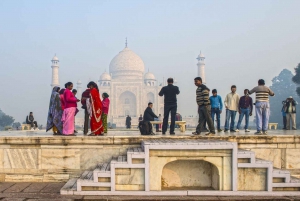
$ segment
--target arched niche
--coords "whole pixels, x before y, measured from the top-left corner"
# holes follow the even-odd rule
[[[118,103],[119,101],[118,108],[118,116],[122,117],[128,115],[135,117],[136,115],[137,110],[136,97],[133,93],[129,91],[124,91],[119,97]]]
[[[165,165],[162,170],[161,179],[161,190],[220,190],[219,188],[220,176],[218,168],[213,164],[209,162],[202,160],[176,160],[171,162],[170,162]]]

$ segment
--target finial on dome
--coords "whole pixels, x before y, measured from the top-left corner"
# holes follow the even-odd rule
[[[127,48],[128,43],[127,42],[127,38],[126,36],[125,48]]]

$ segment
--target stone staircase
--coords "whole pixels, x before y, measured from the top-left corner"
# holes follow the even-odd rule
[[[81,178],[72,178],[64,185],[60,192],[65,195],[128,195],[134,191],[134,195],[149,195],[150,187],[147,191],[146,182],[146,177],[149,177],[149,168],[147,168],[147,160],[149,166],[149,148],[146,152],[144,145],[146,143],[142,143],[142,147],[128,148],[126,155],[111,158],[111,162],[98,164],[93,171],[84,171],[80,177]],[[273,163],[271,161],[255,158],[255,152],[246,150],[238,149],[235,143],[232,153],[232,161],[237,163],[236,171],[233,164],[233,171],[237,176],[237,168],[265,168],[267,171],[267,191],[275,191],[273,190],[280,187],[282,192],[286,189],[297,191],[300,189],[300,179],[291,176],[288,170],[277,169],[273,168]],[[128,174],[127,170],[136,169],[145,169],[145,187],[141,189],[135,189],[130,191],[122,189],[116,185],[116,175]],[[214,149],[213,145],[222,147],[220,149],[231,142],[220,141],[219,143],[213,142],[208,143],[198,142],[197,146],[206,146],[211,147],[205,149]],[[168,142],[164,142],[164,146],[166,150],[170,149],[172,143]],[[192,146],[196,145],[185,140],[186,145]],[[163,195],[159,193],[164,191],[155,191],[153,195]],[[161,145],[160,143],[152,142],[152,145],[156,146]],[[177,148],[173,149],[181,149],[180,143],[177,143]],[[171,196],[173,191],[168,191]],[[239,181],[232,181],[237,183]]]
[[[255,156],[255,152],[246,150],[239,149],[238,152],[237,156],[238,160],[238,168],[266,168],[267,170],[267,187],[268,191],[273,191],[275,187],[276,188],[300,188],[300,179],[291,176],[290,171],[286,170],[273,168],[273,162],[271,161],[256,158]]]

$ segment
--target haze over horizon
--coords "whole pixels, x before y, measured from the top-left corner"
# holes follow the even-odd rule
[[[207,86],[211,89],[216,88],[223,99],[230,90],[230,85],[237,84],[237,91],[241,96],[244,89],[256,86],[259,78],[265,79],[267,86],[271,85],[271,79],[276,76],[285,68],[292,71],[300,61],[300,26],[299,15],[300,1],[295,0],[283,1],[178,1],[171,0],[159,1],[66,1],[29,1],[1,0],[0,5],[0,51],[1,71],[0,88],[1,94],[0,109],[22,123],[29,112],[33,111],[39,124],[46,125],[46,121],[51,90],[51,59],[56,54],[60,61],[59,75],[61,87],[68,81],[75,83],[80,79],[84,87],[89,80],[97,81],[102,73],[109,70],[109,62],[125,47],[125,38],[128,37],[128,47],[140,56],[144,61],[146,70],[154,73],[158,81],[162,83],[163,77],[175,77],[181,93],[178,97],[179,111],[184,116],[196,114],[195,89],[193,80],[197,75],[197,62],[196,58],[200,51],[205,55]]]

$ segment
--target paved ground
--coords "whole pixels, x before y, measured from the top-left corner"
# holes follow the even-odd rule
[[[0,132],[0,137],[20,137],[24,136],[25,137],[29,136],[36,137],[58,137],[53,135],[51,131],[47,132],[45,130],[41,130],[39,131],[6,131]],[[117,129],[119,130],[112,129],[114,130],[109,130],[107,136],[140,136],[139,130],[135,129],[130,130],[126,129]],[[251,130],[250,132],[246,132],[243,130],[239,131],[241,132],[233,132],[235,133],[229,132],[222,132],[216,133],[216,136],[249,136],[253,135],[257,131],[255,130]],[[267,135],[300,135],[300,130],[269,130]],[[188,129],[185,133],[181,133],[178,128],[175,130],[176,136],[192,136],[192,131],[193,133],[194,129]],[[90,136],[85,136],[82,131],[78,131],[80,132],[75,136],[68,136],[71,137],[88,137]],[[156,135],[162,136],[169,136],[169,134],[164,135],[160,132],[156,133]],[[207,132],[203,132],[203,136],[205,133]]]
[[[186,200],[191,201],[205,200],[214,201],[224,201],[228,200],[241,201],[255,200],[260,201],[274,200],[275,201],[300,201],[300,197],[292,197],[287,196],[283,197],[253,197],[249,196],[245,197],[239,196],[220,197],[210,196],[174,196],[170,197],[162,196],[74,196],[60,195],[59,192],[64,183],[10,183],[0,183],[0,201],[90,201],[97,201],[95,200],[104,201],[139,201],[143,200],[150,201],[160,201],[164,200],[173,201],[182,201]]]

